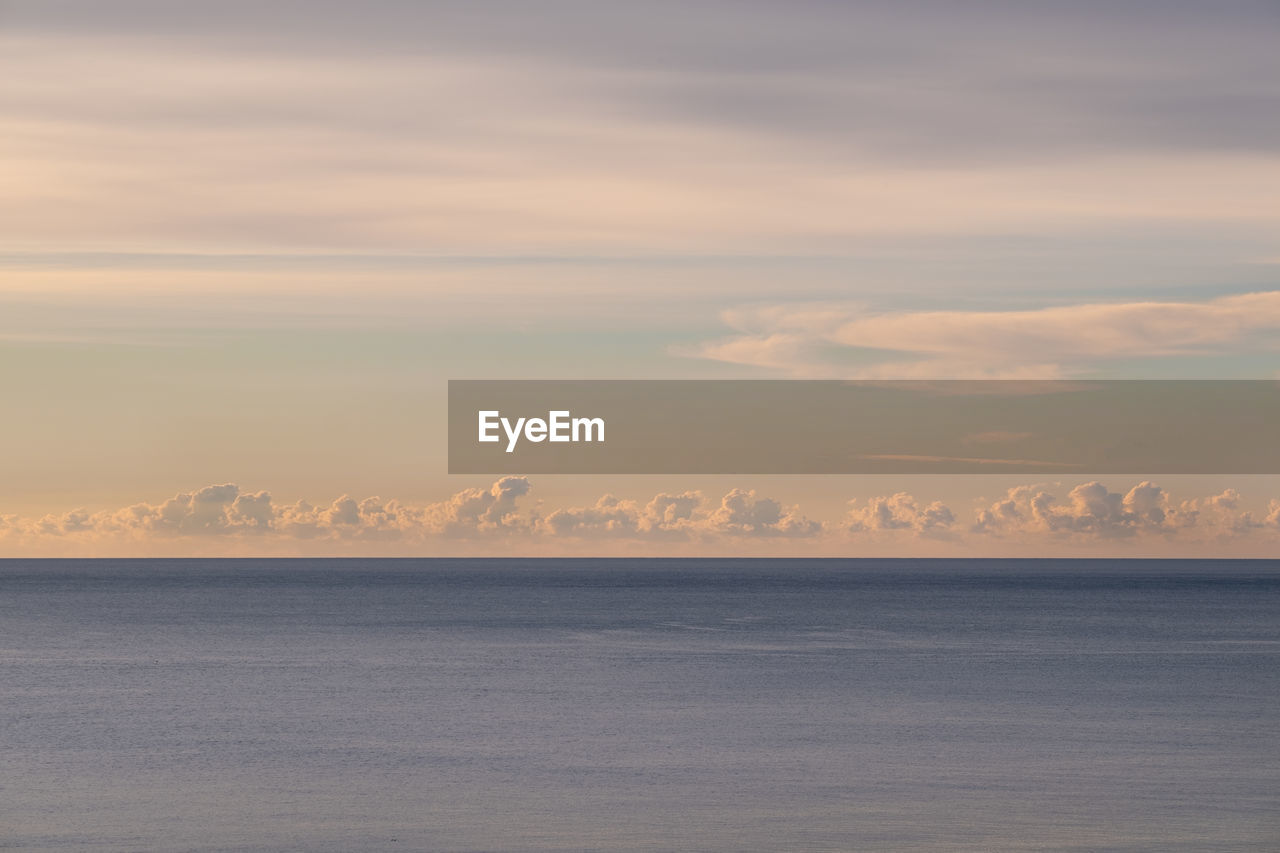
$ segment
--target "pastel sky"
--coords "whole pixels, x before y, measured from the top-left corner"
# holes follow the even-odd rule
[[[1090,478],[1043,484],[1006,477],[616,477],[465,478],[445,474],[445,381],[450,378],[999,377],[1280,378],[1280,7],[1273,2],[533,2],[0,0],[0,389],[0,554],[513,553],[1280,554],[1280,477]]]

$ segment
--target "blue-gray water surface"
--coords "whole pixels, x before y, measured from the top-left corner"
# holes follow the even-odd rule
[[[0,847],[39,850],[431,850],[1280,851],[1280,561],[295,560],[13,561],[0,561]]]

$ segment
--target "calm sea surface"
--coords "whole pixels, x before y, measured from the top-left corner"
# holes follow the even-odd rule
[[[1280,851],[1280,561],[571,561],[357,560],[105,561],[0,561],[0,848],[47,850],[611,850]]]

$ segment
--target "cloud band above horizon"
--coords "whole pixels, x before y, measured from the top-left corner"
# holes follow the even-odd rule
[[[1159,542],[1180,547],[1193,541],[1228,548],[1244,542],[1280,544],[1280,498],[1258,511],[1248,508],[1234,488],[1201,498],[1176,499],[1158,485],[1144,480],[1122,493],[1093,480],[1069,488],[1051,484],[1017,486],[995,501],[964,511],[903,492],[851,501],[844,516],[827,520],[810,519],[802,510],[746,489],[733,489],[714,501],[697,490],[657,494],[645,502],[604,495],[592,505],[550,508],[522,503],[533,490],[529,478],[508,475],[483,488],[467,488],[437,503],[415,506],[373,497],[357,500],[345,495],[322,507],[302,501],[280,505],[267,491],[247,491],[228,483],[179,494],[163,502],[96,512],[78,510],[31,519],[0,515],[0,553],[57,552],[57,543],[145,547],[149,543],[187,544],[195,554],[209,551],[192,543],[234,542],[274,553],[310,553],[323,546],[397,545],[415,549],[441,543],[553,548],[558,542],[609,550],[608,543],[652,543],[733,552],[735,543],[790,542],[794,553],[870,541],[931,542],[955,546],[1002,540],[1055,549],[1055,555],[1070,555],[1073,546],[1104,542]]]

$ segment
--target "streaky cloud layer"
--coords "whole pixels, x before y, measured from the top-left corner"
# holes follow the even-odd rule
[[[888,3],[829,4],[407,3],[10,2],[6,4],[0,149],[18,168],[7,185],[6,242],[16,247],[188,251],[194,249],[566,252],[847,249],[851,240],[878,234],[1004,233],[1096,223],[1213,223],[1266,229],[1275,226],[1280,124],[1280,65],[1274,49],[1275,10],[1268,4],[1123,4],[1104,15],[1079,4],[926,4],[927,14]]]

